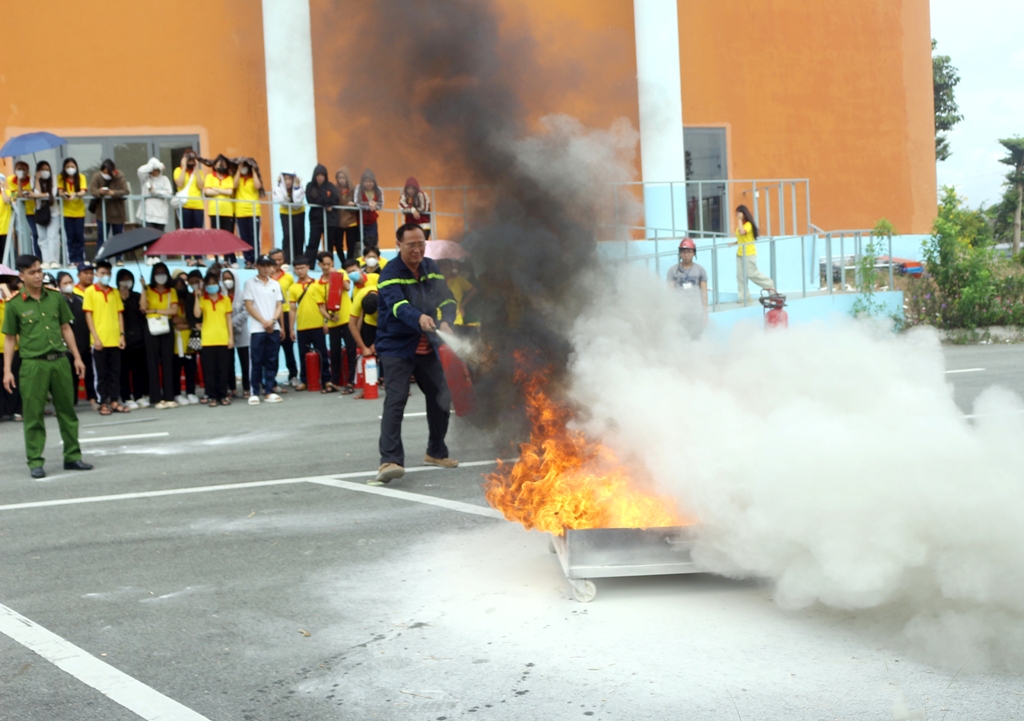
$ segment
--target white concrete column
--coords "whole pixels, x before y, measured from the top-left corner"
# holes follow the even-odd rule
[[[641,152],[642,180],[646,183],[666,183],[662,186],[645,186],[645,225],[659,230],[658,235],[665,236],[673,227],[673,195],[675,208],[674,227],[677,235],[685,234],[687,224],[686,211],[685,168],[681,90],[677,0],[634,0],[634,13]],[[673,181],[679,183],[670,191],[668,183]],[[649,237],[654,237],[654,230],[648,230]]]
[[[278,174],[285,170],[293,170],[306,182],[318,161],[317,154],[316,124],[309,0],[262,0],[265,66],[271,172],[263,176],[270,192]],[[280,242],[282,233],[276,209],[271,218],[264,218],[264,223],[272,222],[276,239]]]

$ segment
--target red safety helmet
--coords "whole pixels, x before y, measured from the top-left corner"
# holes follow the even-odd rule
[[[681,242],[679,246],[679,251],[682,251],[684,249],[688,249],[693,250],[696,256],[696,247],[695,243],[692,239],[688,238],[684,238]]]

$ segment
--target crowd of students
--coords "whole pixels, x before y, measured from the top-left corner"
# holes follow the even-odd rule
[[[319,355],[321,393],[355,394],[357,357],[375,355],[379,272],[388,264],[376,247],[368,247],[359,258],[343,257],[337,279],[342,291],[333,302],[329,299],[330,279],[336,271],[334,254],[326,251],[294,258],[290,266],[281,247],[253,260],[258,273],[240,289],[231,268],[220,264],[171,272],[165,262],[155,262],[137,292],[135,273],[105,261],[78,264],[77,281],[68,273],[44,274],[44,286],[61,291],[71,310],[75,343],[86,365],[85,398],[102,416],[150,407],[161,410],[196,404],[213,408],[230,405],[235,397],[251,404],[280,402],[289,389],[305,391],[310,383],[304,358],[312,350]],[[447,281],[457,302],[457,330],[471,334],[479,324],[475,307],[476,289],[469,266],[443,261]],[[4,390],[0,416],[21,419],[20,396]],[[4,301],[18,290],[16,277],[0,285],[0,319],[4,311]],[[277,381],[279,359],[282,351],[289,379],[284,385]],[[203,395],[197,395],[197,381],[201,369]],[[15,351],[15,375],[19,364]]]
[[[98,252],[107,238],[123,233],[128,214],[126,198],[131,190],[128,181],[111,159],[104,160],[99,170],[87,181],[74,158],[65,158],[56,176],[48,161],[38,161],[33,175],[26,161],[17,161],[9,179],[0,174],[0,258],[13,222],[17,222],[14,207],[18,200],[33,239],[33,253],[41,258],[43,268],[55,269],[62,265],[62,231],[72,267],[85,261],[85,222],[87,210],[96,216]],[[164,230],[177,213],[180,228],[218,228],[236,235],[251,248],[243,253],[245,267],[253,269],[259,248],[263,204],[267,203],[267,193],[257,161],[250,157],[229,158],[222,154],[208,160],[188,149],[169,179],[164,164],[155,157],[137,169],[142,198],[136,217],[142,225]],[[386,200],[372,170],[366,168],[355,185],[347,167],[336,171],[332,181],[326,166],[318,163],[306,185],[293,170],[280,172],[272,189],[272,202],[278,205],[286,263],[301,254],[311,258],[322,249],[336,253],[339,259],[357,258],[362,250],[378,247],[378,218]],[[420,224],[429,240],[431,228],[431,201],[414,176],[407,180],[397,204],[406,221]],[[239,268],[238,258],[231,253],[222,263],[229,268]],[[186,258],[188,266],[203,266],[201,256]]]

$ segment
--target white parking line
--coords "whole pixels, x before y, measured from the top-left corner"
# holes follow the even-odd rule
[[[210,720],[110,665],[0,603],[0,632],[32,651],[78,680],[95,689],[115,702],[144,719],[151,721],[208,721]]]
[[[125,440],[140,439],[162,437],[170,436],[170,432],[154,432],[152,433],[147,433],[126,435],[98,437],[79,437],[79,443],[94,442],[118,441]]]
[[[965,369],[961,369],[949,370],[945,371],[946,374],[973,373],[971,372],[981,372],[987,370],[984,368],[969,368]]]
[[[428,414],[425,412],[413,412],[409,413],[405,413],[402,418],[424,417]],[[381,419],[384,417],[380,414],[377,419]]]

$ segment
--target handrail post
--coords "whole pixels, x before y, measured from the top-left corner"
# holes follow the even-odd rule
[[[830,296],[834,294],[834,271],[832,257],[831,233],[827,233],[825,237],[826,241],[827,267],[827,277],[829,292]]]
[[[702,238],[704,235],[703,210],[703,196],[702,189],[703,181],[698,181],[698,223],[699,230]]]
[[[806,275],[804,272],[803,263],[806,257],[805,250],[805,236],[801,235],[800,237],[801,243],[801,273],[802,293],[802,297],[806,298],[807,293],[806,282]],[[794,222],[796,217],[794,214]]]
[[[889,267],[888,271],[889,279],[889,291],[894,291],[893,263],[892,250],[892,232],[887,233],[888,241],[888,263]]]
[[[712,270],[713,288],[712,297],[713,309],[716,313],[719,302],[719,293],[718,270],[717,254],[718,248],[717,239],[713,237],[712,250]]]

